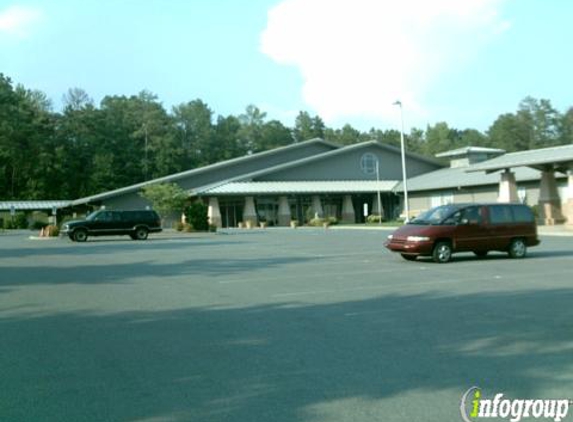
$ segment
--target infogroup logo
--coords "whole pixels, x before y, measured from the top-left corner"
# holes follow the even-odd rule
[[[461,415],[464,422],[473,422],[481,419],[496,418],[507,419],[511,422],[519,422],[523,419],[552,419],[556,422],[559,422],[568,415],[569,408],[572,403],[569,399],[510,399],[504,398],[504,393],[497,393],[493,395],[493,399],[487,399],[483,397],[482,391],[479,387],[475,386],[467,390],[462,396],[460,407]]]

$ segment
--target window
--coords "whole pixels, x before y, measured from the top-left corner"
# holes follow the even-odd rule
[[[372,153],[367,153],[363,154],[360,160],[360,165],[361,169],[364,174],[370,174],[368,175],[376,174],[376,166],[378,162],[378,160],[376,156]]]
[[[511,207],[506,205],[493,205],[489,207],[490,219],[491,224],[503,224],[512,223],[513,219],[511,209]]]
[[[516,205],[512,206],[513,211],[513,215],[515,222],[520,223],[530,223],[534,221],[534,217],[533,213],[530,208],[526,206],[525,206]]]
[[[481,216],[478,207],[470,207],[463,210],[462,209],[461,217],[461,221],[466,220],[470,224],[481,224]]]

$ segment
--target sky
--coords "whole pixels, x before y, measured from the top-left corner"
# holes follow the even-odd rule
[[[573,105],[573,53],[573,2],[566,0],[161,0],[52,0],[46,1],[0,0],[0,72],[29,89],[41,90],[50,97],[56,110],[61,109],[62,97],[69,88],[82,87],[98,104],[105,95],[135,95],[144,89],[154,93],[168,110],[173,106],[200,98],[218,115],[240,115],[250,103],[256,105],[272,119],[278,119],[290,127],[301,110],[320,116],[328,126],[338,128],[347,123],[361,130],[400,128],[400,109],[392,103],[401,100],[405,128],[422,128],[443,121],[456,128],[486,130],[501,113],[516,112],[519,102],[527,96],[547,99],[562,113]]]

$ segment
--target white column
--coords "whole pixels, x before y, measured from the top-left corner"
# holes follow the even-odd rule
[[[561,206],[561,201],[558,192],[554,172],[553,170],[546,170],[541,172],[541,177],[539,195],[539,222],[542,224],[551,225],[563,223],[565,219],[562,213]]]
[[[245,203],[243,211],[243,220],[248,226],[249,222],[254,226],[257,224],[257,215],[254,201],[254,197],[249,196],[245,198]]]
[[[278,217],[278,226],[289,226],[291,219],[291,211],[287,196],[279,196]]]
[[[380,215],[383,219],[384,217],[384,211],[383,206],[381,210],[379,210],[379,206],[381,206],[378,201],[378,194],[375,194],[373,197],[373,202],[372,210],[370,214],[373,215]]]
[[[324,217],[323,216],[323,211],[320,196],[316,195],[312,196],[312,201],[313,219],[316,215],[320,218]]]
[[[222,227],[222,223],[218,198],[214,197],[209,198],[208,211],[208,218],[209,224],[220,228]]]
[[[499,191],[498,202],[503,203],[515,203],[519,202],[516,183],[515,174],[508,169],[506,169],[501,175],[501,179],[499,185]]]
[[[570,169],[567,174],[568,174],[568,179],[567,196],[566,201],[564,205],[564,216],[566,219],[568,225],[573,225],[573,169]]]
[[[353,204],[351,195],[345,195],[343,200],[342,211],[342,222],[347,223],[352,223],[352,224],[356,222],[356,218]]]

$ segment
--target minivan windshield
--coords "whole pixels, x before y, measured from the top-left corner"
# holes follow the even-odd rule
[[[449,204],[432,208],[429,210],[422,213],[417,217],[410,221],[408,224],[421,225],[435,225],[440,224],[447,218],[459,210],[459,206]]]

